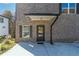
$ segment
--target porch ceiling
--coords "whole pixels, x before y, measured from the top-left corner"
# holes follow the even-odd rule
[[[57,16],[25,16],[26,20],[28,17],[32,20],[30,21],[33,21],[37,20],[35,21],[44,20],[42,21],[47,20],[45,21],[49,20],[48,21],[54,18],[55,17]]]

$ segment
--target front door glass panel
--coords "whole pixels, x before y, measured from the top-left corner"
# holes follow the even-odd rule
[[[44,41],[44,25],[38,25],[37,28],[37,41]]]

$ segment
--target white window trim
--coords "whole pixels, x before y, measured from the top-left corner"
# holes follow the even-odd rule
[[[24,30],[23,32],[24,26],[29,26],[30,28],[30,25],[22,25],[22,38],[24,38],[23,34]],[[29,33],[29,35],[30,35],[30,34]],[[30,38],[30,37],[29,36],[29,38]]]
[[[77,4],[75,2],[75,15],[77,12]]]
[[[69,10],[69,6],[70,6],[68,2],[68,14],[70,14]]]

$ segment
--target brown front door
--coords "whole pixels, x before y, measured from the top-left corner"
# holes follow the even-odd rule
[[[44,40],[45,34],[45,26],[43,25],[37,25],[37,41],[44,41],[45,39]]]

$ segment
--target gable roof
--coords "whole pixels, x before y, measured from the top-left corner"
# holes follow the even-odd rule
[[[1,15],[0,16],[8,19],[8,17]]]

